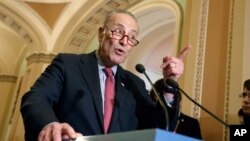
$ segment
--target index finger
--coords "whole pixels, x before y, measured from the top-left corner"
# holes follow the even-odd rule
[[[191,45],[188,45],[179,53],[178,58],[182,60],[186,57],[188,52],[191,48]]]
[[[74,130],[69,124],[65,123],[60,123],[60,127],[57,128],[53,130],[52,135],[53,133],[53,141],[62,141],[62,139],[76,139],[76,134]]]
[[[76,133],[72,127],[68,124],[67,123],[63,123],[62,132],[62,133],[66,134],[69,138],[74,139],[76,138]]]

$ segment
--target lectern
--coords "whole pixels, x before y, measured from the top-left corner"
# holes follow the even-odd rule
[[[141,130],[125,132],[108,134],[107,135],[103,135],[89,136],[77,138],[76,141],[200,141],[197,139],[191,138],[189,137],[174,133],[165,131],[160,129],[149,129],[145,130]]]

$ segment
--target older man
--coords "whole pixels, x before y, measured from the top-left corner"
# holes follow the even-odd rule
[[[119,65],[125,61],[131,50],[140,42],[136,39],[138,32],[138,25],[134,16],[129,12],[121,10],[115,10],[108,14],[104,22],[103,26],[99,28],[98,38],[99,42],[99,48],[91,53],[78,55],[72,54],[59,54],[56,57],[32,87],[30,91],[25,94],[22,99],[21,110],[25,127],[25,136],[26,140],[34,141],[38,139],[39,141],[48,140],[61,141],[62,138],[75,138],[82,135],[92,135],[103,134],[149,128],[155,128],[155,121],[154,114],[156,106],[151,100],[145,87],[145,83],[138,77],[132,73],[124,69]],[[165,78],[172,77],[178,79],[183,72],[184,65],[182,60],[186,55],[189,47],[186,47],[177,58],[169,56],[165,57],[162,64],[163,74]]]

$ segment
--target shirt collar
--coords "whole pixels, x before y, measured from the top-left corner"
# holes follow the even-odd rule
[[[105,66],[100,57],[98,53],[98,49],[97,51],[96,49],[95,54],[97,58],[98,66],[99,70],[103,70],[105,67]],[[117,65],[116,65],[111,68],[114,75],[116,74],[117,70]]]

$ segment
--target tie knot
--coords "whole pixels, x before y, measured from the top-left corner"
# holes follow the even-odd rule
[[[107,77],[112,76],[113,76],[113,73],[111,68],[105,68],[103,69]]]

